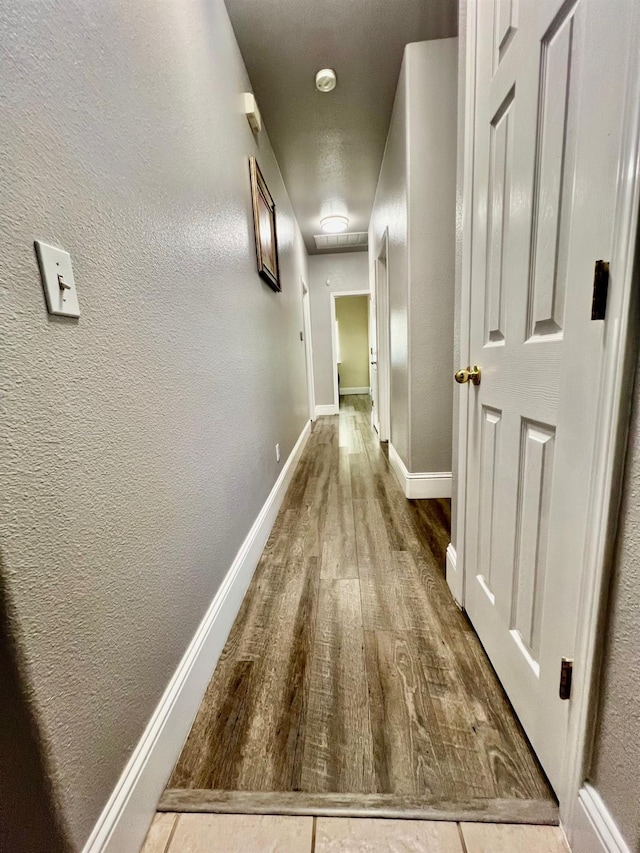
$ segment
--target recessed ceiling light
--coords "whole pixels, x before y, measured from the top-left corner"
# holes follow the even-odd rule
[[[316,78],[316,87],[321,92],[331,92],[336,86],[337,78],[334,70],[328,68],[317,71]]]
[[[326,217],[321,220],[321,229],[324,233],[333,234],[340,233],[346,231],[349,225],[349,219],[344,216],[335,215]]]

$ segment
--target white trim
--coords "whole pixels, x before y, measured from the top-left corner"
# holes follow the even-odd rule
[[[462,572],[462,567],[458,564],[458,560],[456,550],[453,544],[449,543],[446,550],[445,565],[446,580],[451,590],[460,586],[458,574]],[[454,599],[460,608],[462,608],[461,603],[454,597]]]
[[[311,422],[307,422],[268,497],[169,683],[156,709],[83,849],[83,853],[119,853],[140,848],[152,819],[159,799],[181,750],[256,567],[309,434]]]
[[[374,285],[376,289],[376,307],[377,369],[378,383],[377,396],[378,420],[380,429],[379,436],[381,441],[390,440],[390,347],[389,312],[389,230],[387,225],[382,236],[380,251],[374,263]]]
[[[474,133],[475,121],[477,0],[466,0],[466,36],[464,130],[461,250],[461,286],[459,327],[460,331],[460,366],[471,364],[470,348],[472,232],[473,224]],[[452,531],[452,539],[455,543],[457,557],[461,568],[465,563],[465,527],[467,488],[467,459],[469,396],[466,386],[459,385],[454,393],[460,394],[458,414],[458,454],[456,496],[456,529]],[[450,577],[454,587],[447,578],[454,599],[463,607],[465,602],[465,576],[463,570]]]
[[[339,414],[339,405],[337,406],[334,404],[324,404],[320,405],[316,405],[315,410],[315,418],[325,416],[335,415]]]
[[[316,416],[315,407],[315,394],[314,371],[310,308],[310,296],[309,287],[301,275],[300,279],[302,288],[302,310],[303,332],[305,352],[305,361],[307,384],[309,415],[310,420],[314,420]]]
[[[409,472],[405,464],[390,441],[388,445],[389,455],[389,461],[406,498],[411,499],[421,499],[446,498],[451,496],[451,485],[452,479],[451,472],[423,472],[417,473]]]
[[[340,387],[340,396],[348,395],[352,395],[369,394],[371,390],[369,386],[364,386],[360,387]]]
[[[575,822],[570,838],[571,847],[574,853],[631,853],[631,848],[627,845],[614,821],[612,816],[596,790],[590,784],[585,784],[580,790],[578,796]]]
[[[566,792],[560,792],[561,813],[571,835],[573,829],[579,792],[588,772],[591,755],[602,649],[601,632],[601,615],[605,606],[616,531],[630,411],[630,399],[637,354],[638,318],[638,293],[634,278],[640,198],[640,54],[635,48],[640,38],[640,8],[635,3],[625,93],[626,99],[618,173],[616,207],[612,229],[614,235],[600,386],[593,475],[584,554],[584,567],[579,603],[579,617],[574,658],[572,701],[573,707],[569,725],[566,771]]]
[[[331,338],[332,364],[333,398],[336,412],[324,412],[324,414],[337,414],[339,409],[338,377],[337,376],[337,342],[335,338],[336,318],[336,306],[335,302],[337,298],[348,296],[370,296],[370,288],[364,290],[342,291],[330,292],[330,302],[331,322],[330,326]],[[370,349],[368,344],[367,350]]]

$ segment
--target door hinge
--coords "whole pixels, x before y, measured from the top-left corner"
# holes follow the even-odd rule
[[[573,659],[562,658],[559,691],[559,696],[561,700],[570,700],[572,677]]]
[[[605,320],[609,280],[609,262],[601,260],[595,261],[592,301],[591,320]]]

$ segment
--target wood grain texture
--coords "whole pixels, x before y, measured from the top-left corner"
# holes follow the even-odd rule
[[[558,806],[550,799],[538,800],[482,798],[474,798],[469,800],[447,801],[436,796],[419,798],[398,794],[350,794],[328,793],[216,791],[205,789],[166,789],[158,807],[160,811],[176,812],[302,815],[368,817],[373,815],[390,819],[416,819],[436,821],[467,821],[497,823],[557,825],[559,821]]]
[[[462,823],[461,832],[468,853],[570,853],[570,849],[566,842],[563,831],[558,827],[546,826],[516,826],[500,824],[486,824]]]
[[[483,815],[491,814],[490,800],[499,804],[497,821],[510,820],[506,803],[513,802],[513,821],[519,821],[523,803],[549,804],[538,810],[542,824],[557,812],[553,796],[472,628],[451,597],[444,576],[445,550],[449,541],[450,501],[406,501],[399,488],[384,451],[369,423],[369,397],[343,397],[340,415],[316,421],[248,592],[168,786],[175,799],[175,789],[220,792],[326,795],[380,795],[429,805],[477,802]]]
[[[368,695],[364,661],[364,641],[359,583],[357,579],[321,581],[313,658],[310,676],[308,719],[313,721],[313,726],[306,729],[301,790],[312,792],[331,791],[366,792],[373,789],[372,740],[368,709]],[[352,759],[356,755],[360,758],[357,762]]]

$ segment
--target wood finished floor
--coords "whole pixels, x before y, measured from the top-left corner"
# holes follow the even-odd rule
[[[160,806],[163,811],[236,811],[324,814],[378,811],[382,814],[528,823],[557,822],[556,803],[473,630],[450,596],[444,577],[444,556],[450,533],[450,501],[407,501],[400,491],[383,449],[369,424],[369,397],[349,396],[341,404],[340,415],[316,421],[262,557]]]

